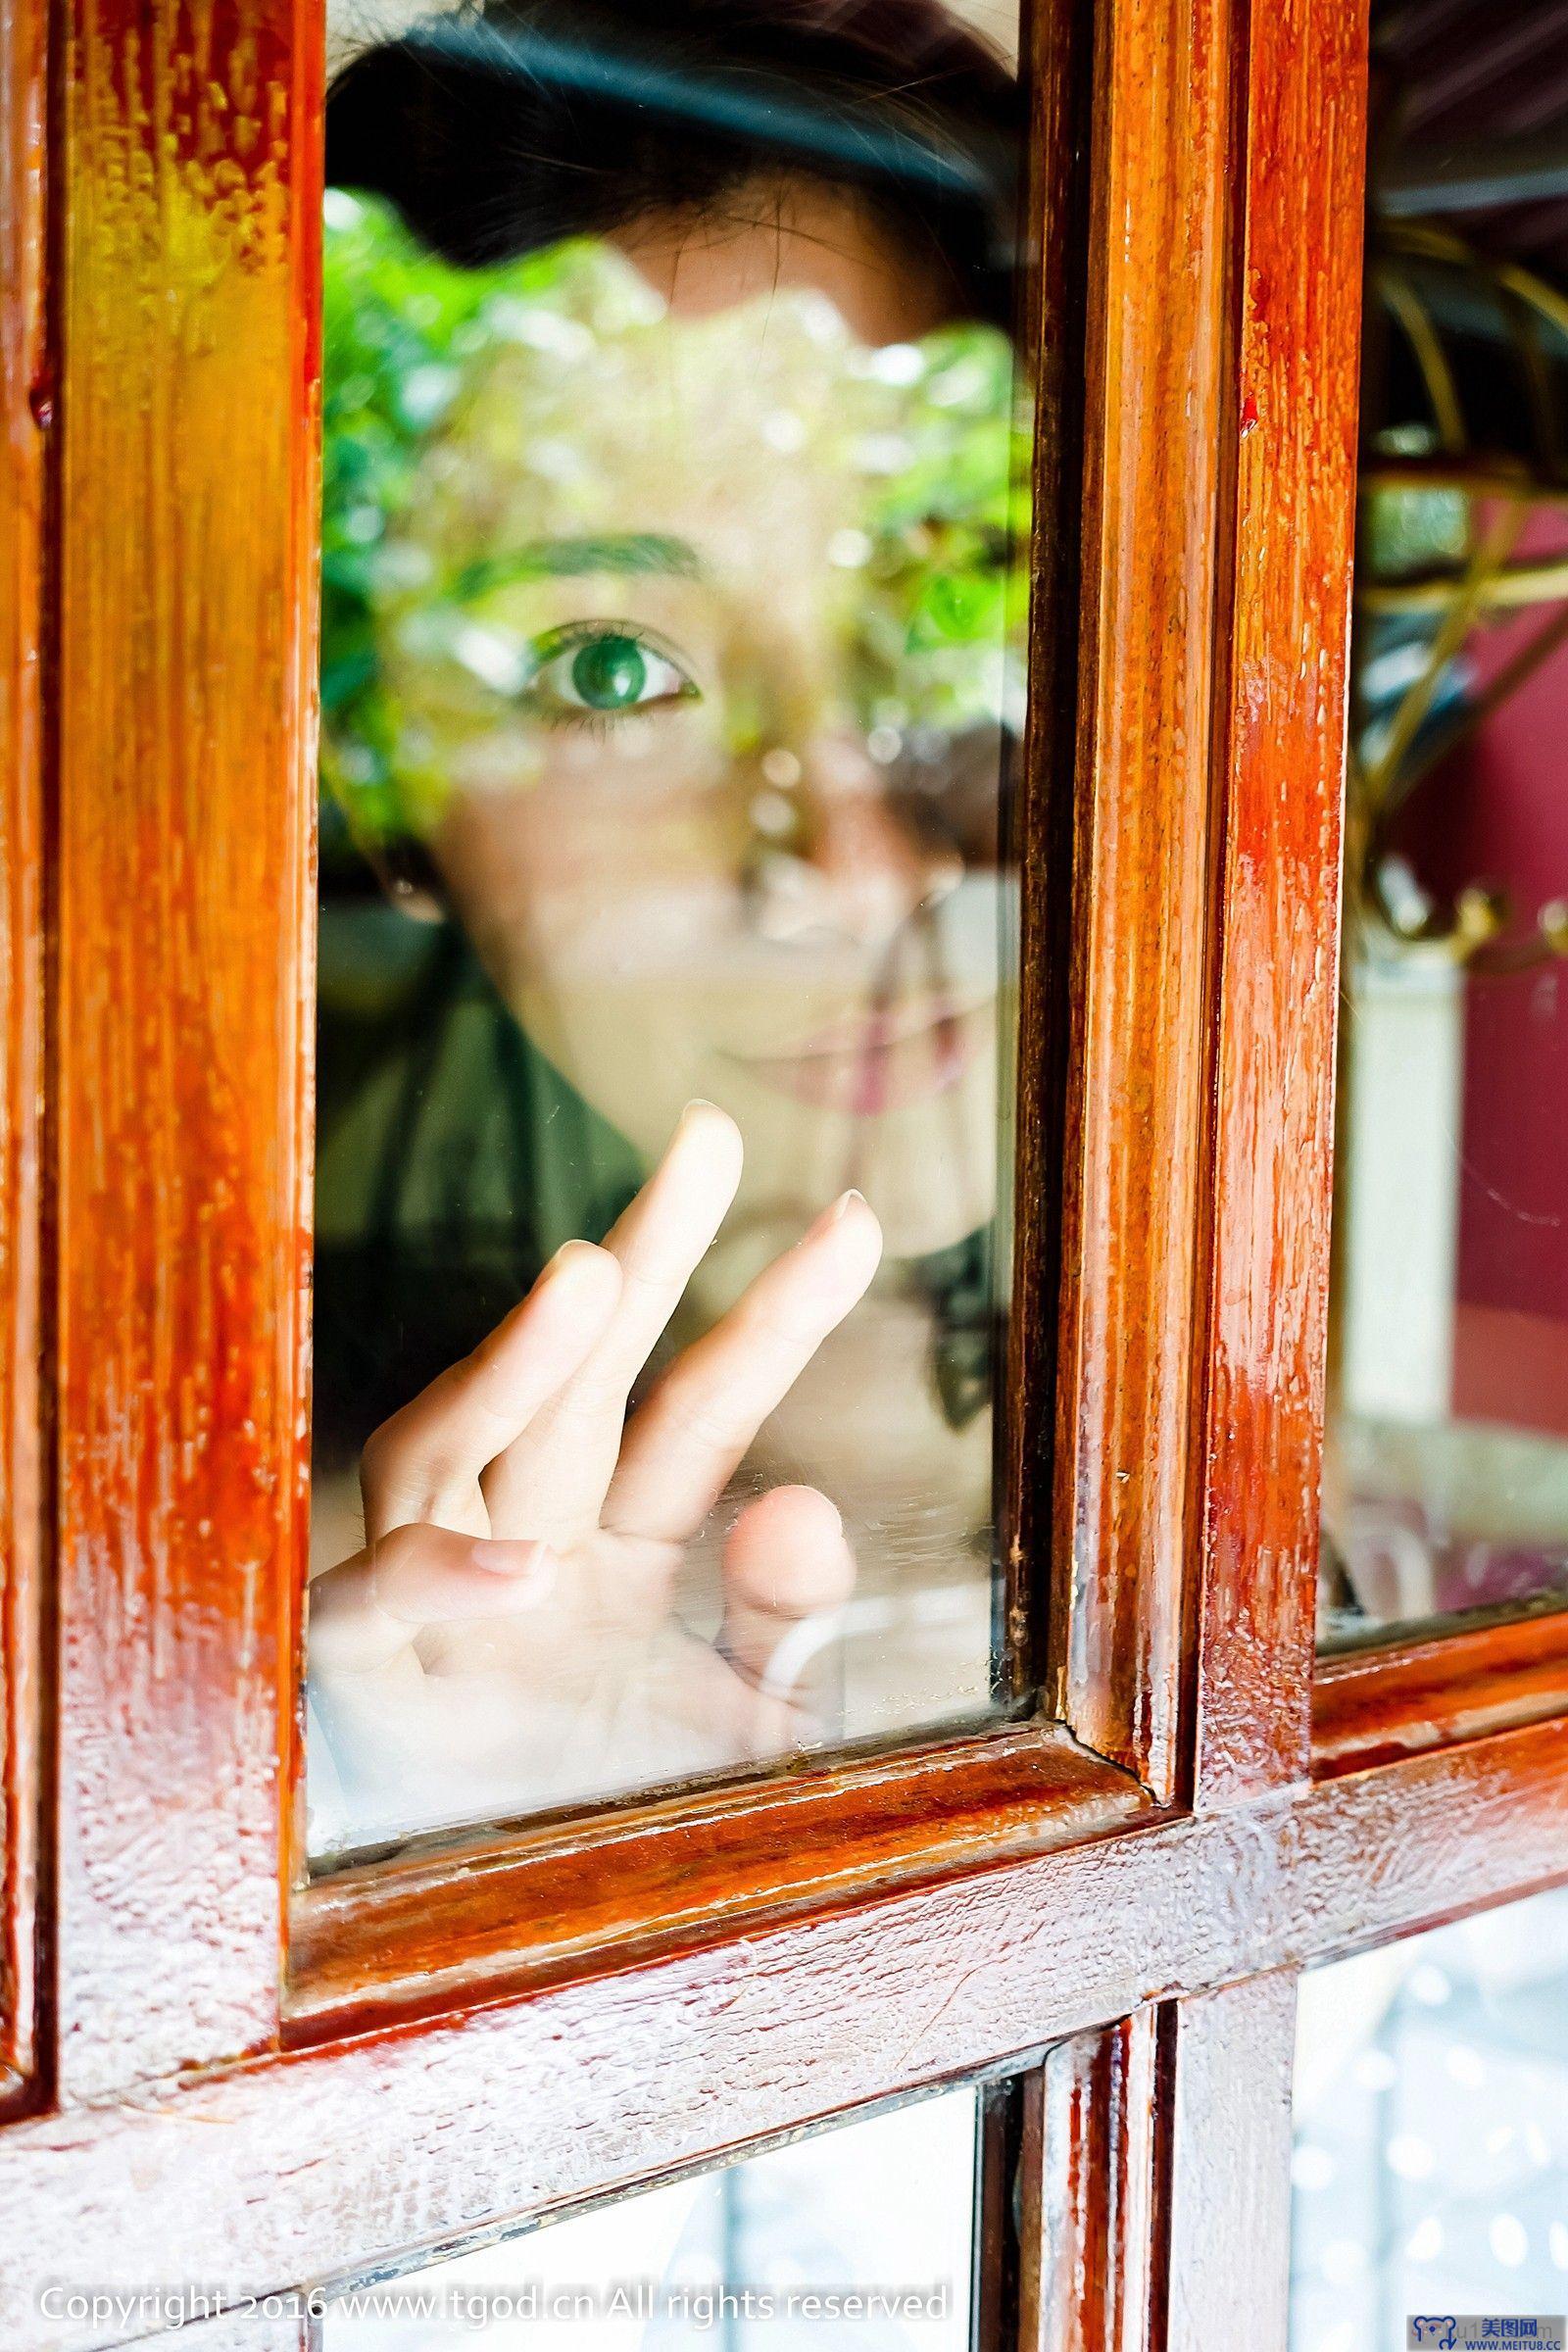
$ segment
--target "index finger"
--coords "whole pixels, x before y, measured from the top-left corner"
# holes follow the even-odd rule
[[[576,1372],[483,1478],[484,1494],[496,1530],[539,1536],[564,1547],[595,1525],[619,1453],[628,1394],[723,1221],[739,1185],[743,1148],[736,1124],[718,1106],[700,1101],[688,1104],[658,1168],[605,1240],[605,1249],[621,1268],[621,1288],[615,1310]]]
[[[571,1242],[556,1254],[528,1295],[465,1360],[452,1367],[376,1432],[364,1449],[361,1468],[367,1538],[371,1544],[394,1527],[418,1521],[483,1537],[492,1531],[479,1484],[481,1473],[515,1441],[593,1350],[613,1316],[620,1292],[620,1268],[611,1253],[585,1242]]]

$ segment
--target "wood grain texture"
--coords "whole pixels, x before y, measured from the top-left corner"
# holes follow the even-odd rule
[[[1038,2194],[1025,2180],[1026,2242],[1036,2250],[1031,2270],[1038,2283],[1022,2337],[1023,2352],[1144,2352],[1152,2337],[1151,2273],[1157,2222],[1156,2012],[1150,2010],[1119,2022],[1102,2033],[1070,2036],[1051,2050],[1041,2071],[1043,2115]]]
[[[318,301],[318,28],[287,0],[76,0],[69,13],[63,144],[58,1105],[59,1599],[58,2068],[62,2097],[74,2100],[269,2042],[274,2035],[280,1907],[279,1769],[292,1700],[291,1603],[301,1533],[310,860]]]
[[[1319,1659],[1313,1692],[1313,1772],[1321,1778],[1369,1766],[1515,1726],[1568,1713],[1568,1613],[1556,1611],[1459,1631],[1435,1632],[1427,1639]]]
[[[292,2039],[320,2037],[388,2014],[448,2009],[458,2000],[561,1977],[576,1965],[621,1963],[641,1950],[774,1920],[831,1900],[846,1902],[963,1868],[1104,1834],[1148,1814],[1148,1800],[1130,1778],[1086,1755],[1051,1726],[956,1742],[923,1755],[896,1757],[607,1815],[558,1831],[487,1839],[329,1877],[300,1891],[292,1908],[286,2014]]]
[[[1054,1705],[1079,1738],[1166,1796],[1176,1787],[1183,1627],[1182,1583],[1191,1514],[1191,1401],[1205,1030],[1204,902],[1226,249],[1228,0],[1113,0],[1097,14],[1083,571],[1083,689],[1075,827],[1071,1079],[1067,1117],[1053,1629]]]
[[[42,1007],[43,660],[46,443],[52,404],[45,297],[44,190],[46,124],[46,16],[26,0],[0,0],[0,429],[4,436],[4,491],[0,498],[0,2104],[20,2090],[36,2066],[35,1920],[39,1879],[41,1521],[39,1367]]]
[[[1056,1515],[1054,1693],[1074,1733],[1167,1798],[1186,1787],[1184,1561],[1199,1561],[1196,1786],[1206,1804],[1305,1771],[1328,1249],[1329,1157],[1349,567],[1353,523],[1366,23],[1356,0],[1299,0],[1284,18],[1213,0],[1123,0],[1101,13],[1093,211],[1084,577],[1085,704],[1081,738]]]
[[[469,2014],[165,2084],[119,2105],[19,2123],[0,2135],[0,2241],[12,2249],[8,2344],[80,2343],[69,2330],[14,2332],[43,2279],[145,2283],[152,2248],[161,2273],[257,2292],[350,2274],[392,2255],[441,2247],[499,2222],[554,2212],[907,2088],[953,2079],[1167,1999],[1359,1947],[1568,1876],[1568,1724],[1560,1722],[1080,1845],[642,1966],[616,1969]]]
[[[1285,2352],[1288,2321],[1292,2119],[1296,1979],[1289,1973],[1263,1977],[1175,2004],[1171,2060],[1168,2267],[1165,2282],[1164,2352]]]
[[[1228,609],[1223,615],[1219,743],[1220,807],[1208,1311],[1203,1346],[1206,1393],[1194,1801],[1220,1804],[1307,1771],[1329,1257],[1331,1139],[1348,625],[1356,448],[1367,37],[1363,0],[1286,0],[1278,9],[1251,9],[1238,113],[1237,334],[1223,421],[1230,448]]]

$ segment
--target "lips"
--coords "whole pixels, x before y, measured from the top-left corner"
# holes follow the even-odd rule
[[[775,1091],[811,1105],[859,1116],[874,1115],[941,1096],[956,1085],[978,1051],[988,1028],[989,1005],[959,1008],[945,1001],[923,1000],[915,1004],[880,1008],[840,1019],[815,1033],[790,1054],[740,1057],[746,1067]]]

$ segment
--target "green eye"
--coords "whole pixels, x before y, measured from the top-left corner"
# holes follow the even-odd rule
[[[528,688],[528,698],[547,717],[569,718],[579,713],[611,718],[696,698],[700,692],[684,667],[646,635],[620,623],[579,624],[551,633],[536,645],[537,663]]]

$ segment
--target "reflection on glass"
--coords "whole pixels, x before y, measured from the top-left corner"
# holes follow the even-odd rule
[[[1568,1890],[1556,1890],[1309,1974],[1302,1979],[1297,2051],[1292,2352],[1403,2352],[1407,2313],[1562,2313],[1568,2303]]]
[[[736,2352],[965,2352],[968,2345],[977,2095],[966,2088],[835,2130],[789,2147],[376,2286],[349,2290],[326,2310],[321,2352],[450,2352],[477,2341],[488,2352],[667,2352],[718,2345]]]
[[[1383,221],[1369,280],[1359,577],[1355,610],[1330,1412],[1325,1486],[1321,1631],[1342,1642],[1399,1621],[1568,1597],[1568,800],[1561,760],[1568,723],[1568,532],[1560,429],[1568,422],[1568,314],[1546,278],[1486,261],[1444,229]]]
[[[373,44],[342,73],[329,105],[326,217],[321,865],[310,1798],[318,1853],[438,1824],[563,1805],[844,1740],[988,1714],[1007,1693],[994,1636],[991,1402],[1007,1256],[998,1233],[999,1141],[1010,1094],[1011,906],[1003,805],[1020,715],[1028,421],[1010,340],[1015,79],[986,39],[935,0],[533,7],[519,0]]]

